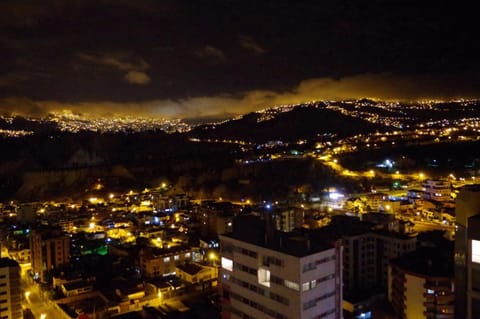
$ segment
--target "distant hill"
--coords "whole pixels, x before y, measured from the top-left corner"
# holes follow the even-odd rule
[[[327,109],[322,105],[299,105],[287,111],[275,113],[272,108],[267,117],[264,113],[259,112],[251,113],[245,115],[238,119],[228,121],[215,125],[211,124],[199,126],[188,133],[189,136],[199,138],[244,140],[254,142],[263,142],[271,140],[295,141],[301,139],[315,138],[319,135],[326,134],[333,134],[339,137],[343,137],[360,133],[372,132],[381,128],[385,131],[385,127],[368,122],[359,118],[347,116],[335,111]]]
[[[0,117],[0,129],[4,129],[6,130],[10,129],[15,130],[20,130],[31,131],[37,133],[49,133],[54,132],[58,130],[58,126],[55,122],[43,119],[35,119],[27,118],[19,116],[7,118]]]

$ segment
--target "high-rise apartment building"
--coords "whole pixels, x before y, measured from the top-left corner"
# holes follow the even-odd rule
[[[5,319],[19,319],[23,318],[21,299],[22,294],[20,280],[20,265],[15,261],[8,258],[0,258],[0,318]]]
[[[221,244],[221,269],[219,275],[219,282],[221,287],[222,309],[222,318],[267,318],[290,319],[314,318],[337,319],[343,318],[342,311],[342,249],[340,240],[328,244],[310,240],[309,236],[299,233],[285,233],[277,232],[272,220],[267,217],[263,220],[256,216],[239,216],[234,221],[233,232],[220,236]]]
[[[32,231],[30,235],[30,247],[31,253],[32,269],[34,276],[41,281],[45,281],[45,275],[47,271],[68,263],[70,258],[70,237],[66,236],[59,228],[43,228]]]
[[[358,291],[370,291],[375,288],[385,288],[387,284],[388,273],[387,272],[389,261],[406,253],[416,249],[416,236],[403,235],[398,233],[385,231],[368,231],[368,232],[353,234],[344,234],[342,237],[344,248],[344,290],[349,294]]]
[[[388,292],[388,298],[399,318],[406,319],[454,319],[454,282],[452,258],[452,247],[440,248],[423,248],[405,255],[391,261],[389,269]]]
[[[336,238],[342,240],[343,250],[343,284],[344,298],[351,299],[367,298],[373,294],[384,291],[387,286],[388,270],[388,265],[391,260],[416,249],[417,240],[416,235],[407,234],[375,228],[373,223],[363,222],[354,217],[342,216],[336,216],[328,226],[316,230],[312,230],[312,235],[317,239]]]
[[[472,319],[479,318],[480,314],[480,185],[470,185],[462,188],[456,199],[456,223],[455,246],[455,253],[454,257],[455,265],[455,318],[468,319]]]

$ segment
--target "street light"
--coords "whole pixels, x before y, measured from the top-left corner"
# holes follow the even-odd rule
[[[217,256],[215,252],[210,252],[209,254],[209,258],[212,262],[213,266],[216,266],[216,263],[215,262],[217,258]]]

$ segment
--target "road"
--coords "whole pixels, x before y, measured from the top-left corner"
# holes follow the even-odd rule
[[[24,290],[27,291],[25,298],[25,307],[30,308],[36,319],[53,319],[62,318],[63,314],[54,306],[54,303],[47,299],[42,297],[42,293],[36,284],[32,284],[34,285],[29,285],[27,289]]]
[[[419,232],[423,232],[427,231],[438,230],[448,231],[451,233],[448,235],[454,235],[455,230],[455,226],[448,225],[444,225],[440,223],[432,222],[427,222],[418,220],[414,220],[414,231]]]

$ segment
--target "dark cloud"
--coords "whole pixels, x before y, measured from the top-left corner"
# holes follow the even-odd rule
[[[150,65],[141,58],[132,58],[130,54],[124,53],[112,53],[108,54],[94,55],[83,53],[79,53],[78,56],[80,59],[98,64],[107,66],[115,68],[122,71],[130,71],[134,70],[139,71],[143,71],[149,69]]]
[[[250,51],[254,54],[258,55],[262,55],[266,53],[266,50],[250,36],[244,35],[240,35],[239,38],[239,42],[242,47]]]
[[[12,86],[18,84],[16,83],[24,81],[30,78],[24,74],[14,73],[6,73],[8,74],[0,75],[0,87]]]
[[[131,106],[144,114],[193,117],[235,113],[279,103],[289,103],[306,99],[372,96],[382,98],[406,98],[476,96],[480,80],[480,62],[475,42],[479,29],[476,19],[476,11],[464,4],[438,2],[433,6],[424,2],[394,1],[357,1],[217,0],[198,2],[142,0],[43,0],[0,0],[0,99],[23,96],[40,108],[31,110],[38,112],[64,106],[80,111],[101,111],[105,108],[115,113],[128,113]],[[18,104],[18,111],[30,110],[32,105],[24,101]]]
[[[150,65],[144,60],[140,58],[133,58],[131,54],[123,53],[114,53],[97,55],[93,55],[84,53],[81,53],[77,56],[82,60],[105,66],[126,72],[124,75],[124,79],[127,83],[139,85],[144,85],[150,83],[151,79],[149,75],[145,71],[149,69]]]
[[[222,50],[220,50],[220,49],[210,45],[207,45],[195,51],[195,55],[202,58],[212,58],[220,62],[226,62],[227,58]]]
[[[125,75],[125,79],[128,83],[135,84],[144,85],[150,83],[151,79],[150,78],[146,73],[138,71],[132,71],[134,70],[130,71]]]
[[[0,100],[0,113],[6,113],[15,112],[21,114],[28,114],[33,111],[36,115],[44,115],[50,112],[69,111],[83,114],[92,117],[98,117],[116,115],[128,115],[170,118],[187,118],[192,122],[194,118],[203,119],[223,118],[279,105],[294,104],[310,101],[354,99],[363,98],[403,101],[438,99],[471,98],[480,98],[480,85],[469,87],[461,94],[454,90],[445,90],[444,88],[459,80],[458,76],[454,74],[445,74],[434,78],[425,76],[397,76],[390,74],[368,74],[347,77],[339,79],[327,78],[316,78],[306,80],[286,91],[254,90],[236,94],[225,94],[213,96],[199,96],[175,100],[169,99],[160,99],[137,102],[91,101],[70,103],[55,101],[34,101],[24,98],[12,98]]]

